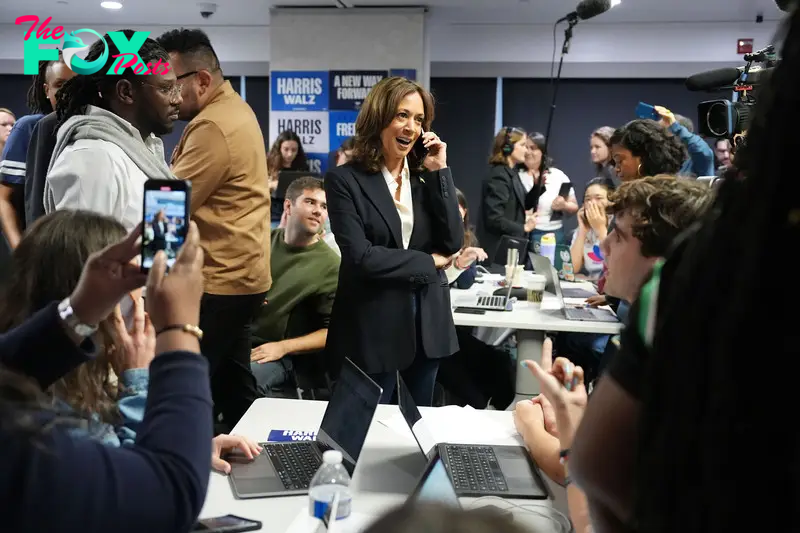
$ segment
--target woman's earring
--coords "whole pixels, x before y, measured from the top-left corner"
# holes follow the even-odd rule
[[[637,173],[638,177],[640,177],[642,176],[641,171],[642,164],[640,163],[637,168]]]

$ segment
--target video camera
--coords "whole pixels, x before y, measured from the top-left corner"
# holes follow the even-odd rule
[[[699,134],[704,136],[731,139],[747,130],[756,100],[757,88],[767,82],[778,62],[774,47],[771,45],[752,54],[745,54],[744,58],[747,63],[744,67],[716,69],[691,76],[684,82],[689,91],[708,91],[733,90],[732,100],[721,99],[702,102],[698,107]],[[764,65],[753,65],[757,63]]]

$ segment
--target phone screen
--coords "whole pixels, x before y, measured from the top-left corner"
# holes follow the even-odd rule
[[[159,250],[166,252],[168,269],[173,266],[179,251],[184,242],[189,223],[188,206],[190,199],[190,189],[187,182],[180,180],[160,180],[146,183],[144,195],[144,226],[143,230],[141,266],[143,271],[148,271],[152,266],[154,257]]]
[[[428,155],[428,149],[424,145],[424,140],[423,138],[424,130],[420,130],[420,134],[415,143],[412,149],[413,161],[411,162],[412,166],[417,166],[421,164]]]

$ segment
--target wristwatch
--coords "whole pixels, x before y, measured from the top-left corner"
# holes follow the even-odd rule
[[[69,297],[67,297],[58,304],[58,310],[60,318],[67,326],[73,332],[80,337],[88,337],[95,333],[98,329],[98,325],[90,325],[81,322],[74,312]]]

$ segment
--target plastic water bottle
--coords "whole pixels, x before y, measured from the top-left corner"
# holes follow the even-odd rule
[[[543,235],[541,239],[540,251],[540,255],[548,258],[553,266],[557,265],[555,261],[556,247],[556,239],[554,233],[548,233]]]
[[[323,453],[323,463],[311,480],[309,491],[309,514],[315,518],[322,519],[329,507],[333,502],[335,495],[339,494],[338,512],[335,519],[340,520],[348,517],[351,512],[351,495],[349,487],[351,479],[342,462],[343,458],[341,451],[329,450]],[[329,518],[334,521],[334,516]]]

